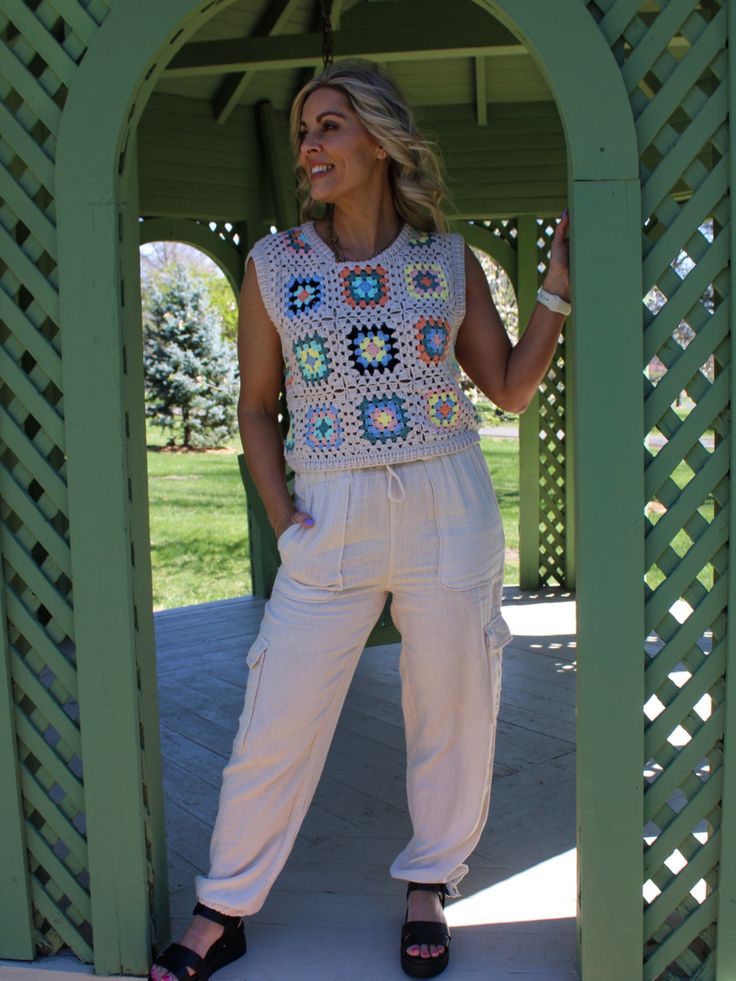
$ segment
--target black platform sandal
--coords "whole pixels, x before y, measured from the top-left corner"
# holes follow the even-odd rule
[[[171,944],[154,962],[153,966],[162,968],[180,981],[205,981],[218,970],[244,955],[247,948],[242,916],[228,916],[201,904],[197,903],[192,913],[224,926],[224,932],[211,946],[203,957],[192,950],[178,943]],[[153,981],[153,974],[149,971],[148,980]]]
[[[450,934],[445,924],[432,921],[408,921],[408,907],[401,933],[401,966],[407,975],[417,978],[426,978],[438,976],[449,964],[449,954]],[[436,892],[444,909],[447,890],[445,883],[428,884],[409,882],[407,886],[407,901],[410,893],[416,890]],[[412,956],[406,953],[408,946],[425,945],[445,946],[444,952],[436,957],[424,958],[420,956]]]

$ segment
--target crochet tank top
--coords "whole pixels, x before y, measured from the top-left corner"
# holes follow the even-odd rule
[[[296,472],[366,467],[428,458],[454,452],[478,441],[478,415],[459,384],[459,367],[454,356],[454,341],[465,312],[464,240],[460,235],[418,232],[406,225],[389,248],[367,261],[338,261],[310,223],[260,239],[247,256],[254,262],[264,305],[279,334],[285,363],[285,387],[291,427],[284,448],[287,462]]]

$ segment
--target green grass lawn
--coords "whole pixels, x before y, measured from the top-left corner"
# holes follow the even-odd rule
[[[251,588],[245,497],[237,461],[238,441],[234,440],[227,450],[183,453],[161,450],[162,439],[153,431],[149,436],[148,466],[154,609],[158,610],[248,594]],[[518,445],[517,440],[482,438],[482,447],[491,472],[503,518],[507,544],[506,581],[512,583],[518,582]]]

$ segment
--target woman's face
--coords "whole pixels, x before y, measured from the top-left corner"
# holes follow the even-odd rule
[[[332,88],[323,88],[315,91],[305,101],[302,112],[299,163],[305,170],[310,182],[312,199],[319,202],[333,203],[359,192],[365,193],[375,183],[377,187],[387,177],[386,153],[368,132],[353,109],[344,93]]]

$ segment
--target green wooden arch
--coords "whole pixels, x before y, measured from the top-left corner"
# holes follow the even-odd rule
[[[165,930],[152,937],[149,916],[160,926],[166,917],[153,652],[145,532],[145,471],[139,348],[135,340],[136,275],[129,251],[138,244],[133,134],[145,102],[163,66],[204,21],[228,3],[126,1],[113,6],[73,79],[60,126],[56,176],[71,533],[74,541],[75,618],[97,971],[145,971],[151,940],[161,940]],[[579,803],[581,967],[586,978],[636,977],[641,970],[641,803],[642,785],[641,668],[636,658],[622,664],[618,651],[639,649],[643,634],[641,476],[641,398],[641,310],[637,293],[611,291],[609,271],[616,262],[628,284],[640,282],[640,197],[637,146],[630,106],[614,57],[586,8],[575,0],[540,5],[532,0],[482,0],[479,5],[518,33],[535,56],[557,99],[568,142],[574,282],[587,284],[576,296],[578,323],[590,326],[578,332],[576,360],[580,382],[596,373],[595,384],[578,385],[578,440],[588,473],[611,475],[604,483],[578,480],[577,509],[579,593]],[[149,898],[143,814],[149,822],[156,896]],[[625,623],[609,601],[608,582],[617,581]],[[612,729],[620,738],[615,760],[607,754]],[[616,400],[622,409],[614,422],[607,406]],[[626,692],[626,706],[610,697],[612,691]],[[635,722],[623,730],[619,724],[622,711]],[[140,723],[145,737],[145,754],[140,754]]]

